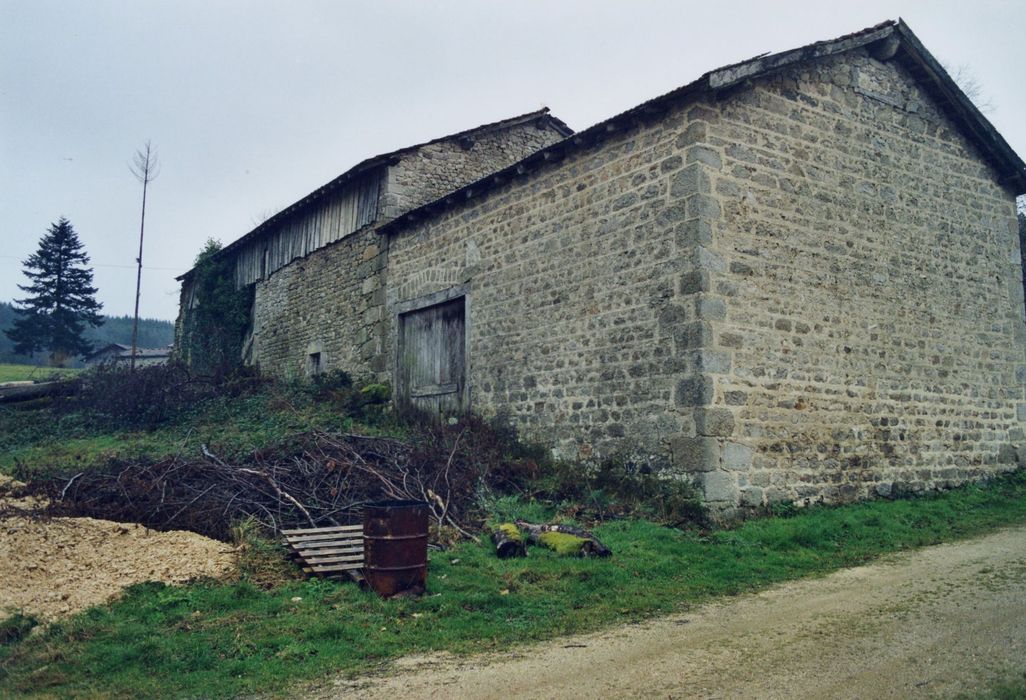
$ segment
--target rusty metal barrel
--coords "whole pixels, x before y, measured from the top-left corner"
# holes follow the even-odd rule
[[[385,599],[402,592],[419,593],[424,591],[427,573],[427,547],[429,510],[427,502],[413,500],[391,500],[372,503],[365,506],[363,516],[364,548],[364,571],[369,585]]]

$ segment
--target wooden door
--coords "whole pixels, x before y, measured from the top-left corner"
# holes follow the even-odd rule
[[[455,299],[399,315],[399,343],[398,392],[401,403],[435,415],[457,413],[467,410],[466,373],[465,297]]]

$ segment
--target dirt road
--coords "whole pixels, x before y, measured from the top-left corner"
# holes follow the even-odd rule
[[[963,693],[971,695],[991,682],[1026,672],[1026,526],[973,540],[897,555],[869,566],[841,571],[821,579],[794,582],[697,609],[688,614],[518,649],[515,654],[454,657],[445,654],[398,660],[384,677],[337,683],[320,691],[320,697],[415,698],[433,697],[474,698],[889,698],[946,697]]]

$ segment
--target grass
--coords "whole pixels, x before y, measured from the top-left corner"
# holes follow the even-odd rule
[[[575,560],[535,547],[528,559],[497,560],[489,543],[463,545],[431,556],[427,595],[416,600],[384,601],[354,586],[321,581],[295,581],[266,591],[245,580],[233,583],[204,582],[178,588],[155,584],[136,585],[112,605],[95,608],[20,641],[0,646],[0,694],[132,697],[224,697],[267,692],[287,693],[296,683],[339,673],[360,674],[402,654],[443,650],[458,652],[505,649],[512,645],[680,610],[714,596],[733,595],[789,579],[817,575],[896,551],[965,537],[1026,520],[1026,474],[1021,472],[984,486],[972,486],[912,500],[870,502],[836,508],[815,508],[789,516],[749,521],[734,529],[711,532],[675,530],[636,520],[609,521],[594,531],[615,553],[610,560]],[[496,519],[549,517],[543,506],[506,498],[494,505]]]
[[[83,370],[78,369],[43,367],[31,365],[0,363],[0,383],[15,381],[35,380],[36,381],[50,379],[55,375],[60,376],[73,376]]]
[[[1013,673],[1010,678],[994,681],[975,691],[971,694],[964,693],[957,695],[957,700],[1021,700],[1026,697],[1026,672]]]
[[[987,689],[986,694],[982,696],[984,699],[1001,700],[1021,700],[1026,697],[1026,672],[1011,680],[997,683]]]
[[[326,403],[314,401],[302,393],[268,391],[244,397],[208,399],[176,420],[152,430],[112,430],[85,420],[76,413],[56,418],[44,408],[0,407],[0,471],[26,479],[42,473],[84,469],[114,460],[153,459],[176,454],[196,455],[204,444],[221,457],[243,455],[270,445],[288,446],[289,438],[304,431],[315,429],[347,429],[353,422]]]

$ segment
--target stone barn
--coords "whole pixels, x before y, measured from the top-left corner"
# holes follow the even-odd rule
[[[244,359],[269,373],[285,377],[302,376],[337,367],[359,374],[385,371],[380,339],[387,330],[387,320],[381,317],[386,263],[378,227],[397,216],[511,164],[574,133],[566,124],[543,109],[366,159],[328,183],[273,216],[219,252],[231,261],[237,287],[253,287],[254,297],[250,333],[244,345]],[[191,271],[178,278],[182,285],[180,312],[176,328],[176,341],[180,346],[186,318],[196,303]]]
[[[416,195],[396,198],[391,173],[379,179],[378,219],[358,218],[355,229],[322,247],[268,263],[244,262],[268,230],[289,225],[289,212],[224,251],[239,256],[239,284],[257,284],[250,360],[277,375],[337,368],[392,383],[397,401],[433,410],[500,414],[565,458],[596,458],[622,450],[696,480],[710,506],[726,511],[778,501],[829,502],[953,485],[1015,467],[1026,421],[1023,291],[1014,201],[1026,188],[1026,166],[900,20],[828,41],[722,68],[574,135],[547,115],[530,115],[499,133],[529,133],[501,164],[482,148],[464,183],[426,179],[401,183]],[[439,142],[469,163],[484,138],[461,155],[459,136]]]

